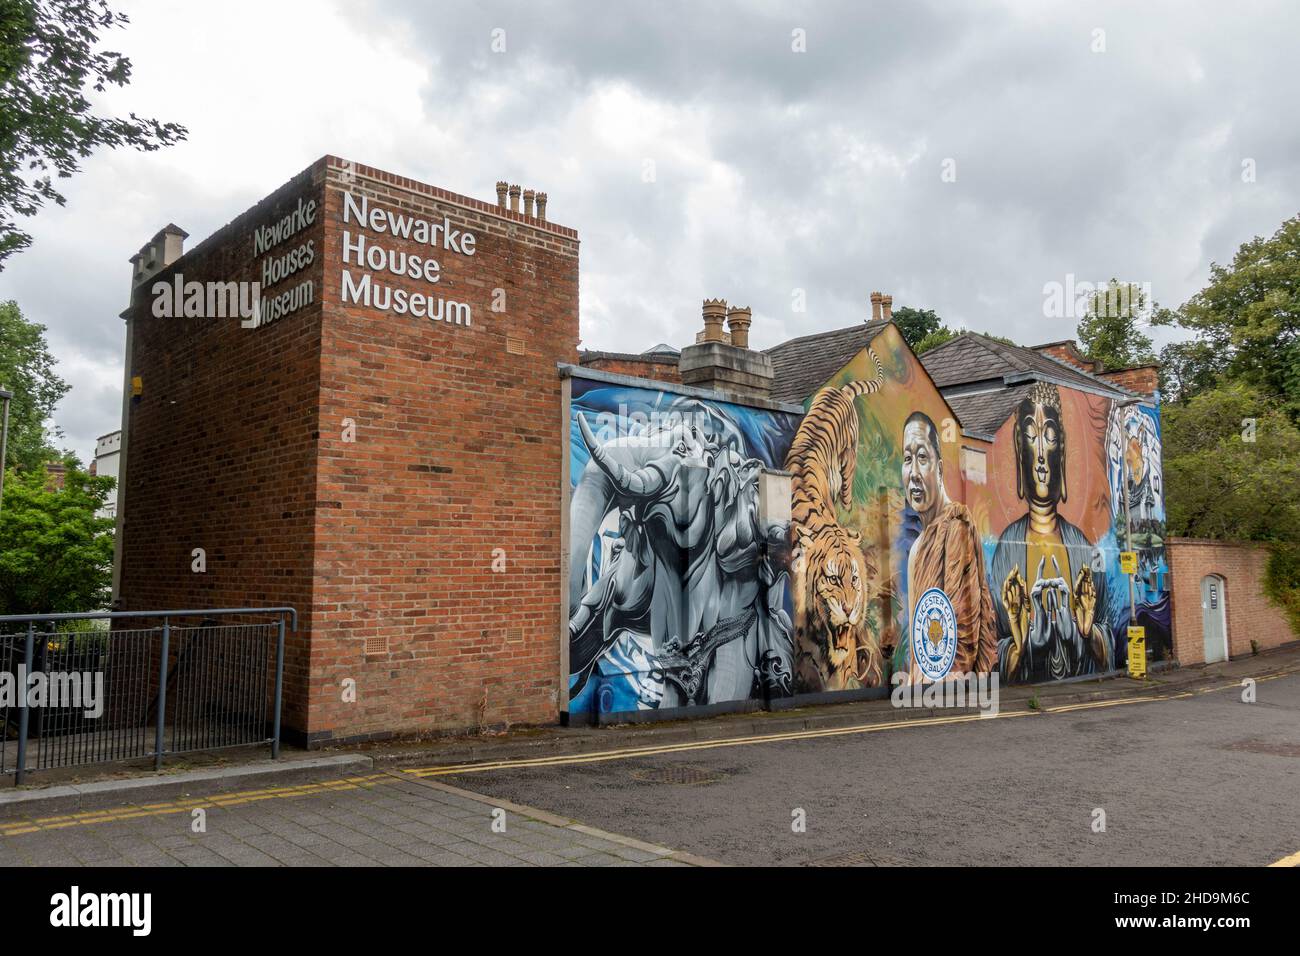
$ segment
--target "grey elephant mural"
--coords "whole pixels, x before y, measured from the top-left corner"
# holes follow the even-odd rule
[[[765,468],[780,468],[797,424],[796,415],[575,378],[572,383],[570,450],[569,684],[571,713],[626,711],[688,706],[791,693],[793,639],[789,610],[787,522],[767,519],[760,513],[760,478]]]

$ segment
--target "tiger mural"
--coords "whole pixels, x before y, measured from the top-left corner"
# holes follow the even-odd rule
[[[855,399],[878,392],[884,384],[884,367],[873,349],[866,349],[875,369],[875,377],[818,390],[796,434],[785,462],[791,474],[791,517],[797,646],[795,667],[796,689],[803,692],[833,691],[881,683],[884,662],[878,644],[864,623],[878,569],[864,552],[858,532],[839,525],[834,499],[850,509],[860,430]]]

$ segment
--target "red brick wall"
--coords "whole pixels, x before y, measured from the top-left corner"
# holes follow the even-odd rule
[[[676,361],[658,361],[648,360],[599,358],[597,359],[585,359],[581,362],[583,367],[641,378],[677,384],[681,384],[680,371]]]
[[[1037,348],[1036,351],[1045,354],[1074,366],[1090,373],[1095,372],[1097,364],[1081,355],[1074,346],[1072,342],[1063,342]]]
[[[1274,647],[1298,638],[1290,629],[1283,613],[1262,594],[1262,584],[1268,553],[1267,548],[1250,543],[1200,539],[1170,538],[1165,542],[1172,583],[1173,640],[1176,658],[1184,665],[1204,662],[1204,639],[1201,602],[1201,581],[1206,575],[1217,574],[1225,580],[1224,597],[1230,658],[1250,655],[1252,639],[1262,648]]]
[[[243,329],[237,320],[156,319],[143,301],[135,306],[132,373],[143,377],[143,396],[128,414],[121,597],[129,609],[287,604],[300,609],[302,626],[288,641],[285,727],[308,742],[557,720],[561,634],[561,384],[556,365],[578,359],[578,239],[573,230],[372,169],[326,157],[161,273],[183,272],[187,280],[257,280],[263,256],[253,257],[252,231],[291,210],[301,195],[316,196],[323,210],[312,228],[284,243],[284,251],[312,238],[317,260],[304,274],[315,281],[315,303],[262,329]],[[438,258],[440,282],[383,276],[389,285],[470,304],[473,325],[457,326],[341,302],[343,208],[339,180],[352,175],[348,188],[388,209],[472,231],[477,241],[473,257],[360,229],[386,249]],[[207,549],[207,573],[189,570],[195,546]],[[355,422],[355,442],[344,441],[344,418]],[[355,702],[343,701],[345,681],[355,688]]]
[[[310,740],[554,721],[558,713],[561,618],[561,382],[555,365],[578,359],[578,240],[575,232],[366,167],[355,167],[350,185],[342,186],[342,161],[331,158],[326,197],[326,273],[323,315],[310,722]],[[473,325],[466,327],[341,304],[342,230],[357,236],[357,223],[342,223],[344,188],[389,208],[470,230],[477,237],[474,256],[440,253],[441,279],[436,285],[384,276],[394,286],[469,303]],[[427,255],[419,243],[363,231],[367,238],[389,249]],[[356,703],[342,701],[342,683],[356,681]],[[355,443],[343,442],[344,418],[355,421]],[[504,311],[492,312],[495,289],[504,290]],[[494,558],[504,559],[504,571],[494,572]]]
[[[270,289],[273,294],[307,277],[314,281],[316,302],[262,328],[242,328],[238,318],[162,318],[152,315],[152,286],[179,273],[188,281],[261,281],[260,257],[253,256],[252,231],[273,223],[296,208],[299,197],[320,199],[323,168],[317,163],[139,287],[131,312],[133,334],[130,372],[142,378],[143,394],[129,406],[126,422],[120,601],[125,610],[288,605],[300,610],[302,628],[287,637],[285,725],[305,728],[314,526],[317,396],[320,363],[321,221],[272,250],[278,254],[314,239],[316,253],[314,265]],[[194,548],[206,552],[206,572],[192,571]]]
[[[1098,377],[1111,383],[1149,397],[1159,388],[1158,366],[1151,366],[1140,366],[1107,372],[1099,373]]]

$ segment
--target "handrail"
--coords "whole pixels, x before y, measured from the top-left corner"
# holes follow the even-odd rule
[[[11,623],[92,619],[138,618],[147,617],[179,617],[227,614],[281,613],[290,615],[290,630],[297,630],[297,610],[292,607],[262,607],[260,608],[215,608],[184,610],[84,612],[16,615],[0,615],[0,624]]]

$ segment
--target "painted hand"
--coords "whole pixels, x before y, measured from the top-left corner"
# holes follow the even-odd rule
[[[1097,598],[1097,591],[1091,568],[1083,567],[1075,579],[1073,595],[1073,609],[1074,619],[1080,633],[1086,637],[1091,634],[1094,621]]]
[[[1009,618],[1013,643],[1017,651],[1022,647],[1028,631],[1029,611],[1028,588],[1017,563],[1008,575],[1002,586],[1001,595],[1003,606]]]

